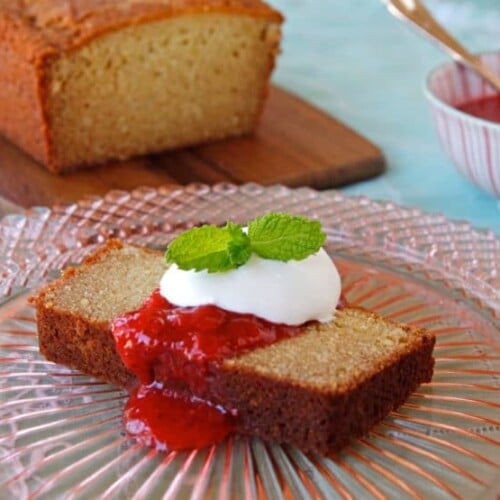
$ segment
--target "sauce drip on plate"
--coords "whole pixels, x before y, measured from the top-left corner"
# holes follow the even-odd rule
[[[456,106],[457,109],[473,116],[497,123],[500,123],[500,94],[487,96],[468,101]]]
[[[161,386],[161,384],[141,385],[132,392],[125,408],[124,418],[127,431],[145,445],[160,450],[177,450],[202,448],[220,442],[233,431],[235,424],[235,419],[233,415],[222,408],[185,394],[181,394]]]
[[[205,393],[212,368],[225,359],[259,347],[265,346],[300,333],[305,326],[290,326],[272,323],[252,315],[229,312],[212,305],[193,307],[178,307],[170,303],[156,290],[139,309],[116,318],[112,327],[118,351],[124,363],[138,378],[142,385],[132,393],[125,412],[125,425],[130,434],[137,436],[143,443],[161,449],[191,449],[217,443],[233,431],[236,417],[230,412],[199,398]]]

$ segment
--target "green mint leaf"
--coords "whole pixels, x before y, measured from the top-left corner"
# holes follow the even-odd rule
[[[251,255],[251,247],[248,235],[243,231],[241,226],[228,221],[225,228],[227,230],[231,238],[228,244],[228,250],[233,269],[240,266],[248,261]]]
[[[311,220],[304,217],[290,215],[283,213],[269,213],[250,222],[248,232],[252,251],[263,258],[283,261],[294,260],[301,260],[318,251],[326,240],[326,235],[322,230],[320,222]]]
[[[224,272],[242,265],[250,258],[251,252],[249,239],[240,226],[230,222],[223,228],[211,225],[207,225],[191,229],[180,235],[169,245],[165,256],[167,263],[175,263],[180,269],[200,271],[205,269],[209,272]]]

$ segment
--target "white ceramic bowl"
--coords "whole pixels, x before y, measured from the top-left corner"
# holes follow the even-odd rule
[[[496,93],[482,79],[470,71],[455,63],[451,62],[443,65],[433,70],[427,80],[426,89],[426,95],[431,105],[433,120],[438,136],[443,148],[455,164],[460,172],[478,186],[497,197],[500,197],[500,124],[472,116],[458,110],[454,107],[465,102]],[[480,58],[496,73],[500,75],[500,52],[481,54]]]

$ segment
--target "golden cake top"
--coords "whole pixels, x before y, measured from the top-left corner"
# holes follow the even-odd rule
[[[254,17],[268,18],[270,21],[281,22],[283,19],[280,13],[260,0],[0,0],[0,38],[14,39],[22,45],[30,45],[58,51],[74,48],[103,33],[127,26],[166,18],[172,16],[201,13],[221,13],[247,15]]]

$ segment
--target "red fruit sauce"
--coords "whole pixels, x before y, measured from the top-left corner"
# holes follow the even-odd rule
[[[208,402],[164,388],[161,384],[154,383],[150,385],[141,385],[132,392],[126,406],[124,415],[126,430],[146,445],[161,450],[198,449],[221,441],[234,430],[235,417],[221,407],[212,405]]]
[[[227,311],[212,305],[193,307],[178,307],[171,304],[156,290],[138,311],[127,313],[115,319],[112,328],[118,351],[124,363],[138,378],[142,385],[132,393],[125,411],[125,424],[129,433],[139,438],[143,443],[156,448],[173,450],[199,448],[219,442],[234,430],[236,414],[201,399],[206,389],[211,369],[224,359],[295,335],[303,330],[303,326],[290,326],[272,323],[249,314],[240,314]]]
[[[456,106],[457,109],[473,116],[497,123],[500,123],[500,94],[483,97],[477,99],[471,100]]]

